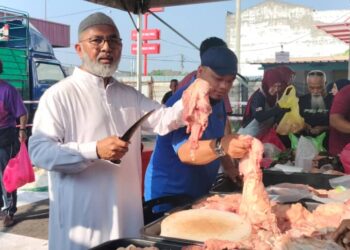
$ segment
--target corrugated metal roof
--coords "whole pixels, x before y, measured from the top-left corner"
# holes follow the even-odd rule
[[[349,44],[350,42],[350,23],[348,22],[344,22],[346,23],[328,24],[324,24],[316,25],[316,27],[333,36],[344,42]]]
[[[30,23],[42,33],[50,42],[54,48],[70,47],[70,26],[65,24],[58,23],[34,18],[30,18]]]

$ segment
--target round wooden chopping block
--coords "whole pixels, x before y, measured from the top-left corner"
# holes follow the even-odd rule
[[[210,239],[214,239],[235,241],[239,241],[248,237],[251,233],[251,225],[237,214],[229,212],[210,209],[190,209],[173,213],[166,217],[161,223],[161,236],[198,241],[203,242]]]

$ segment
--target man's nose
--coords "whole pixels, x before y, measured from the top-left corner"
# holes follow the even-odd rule
[[[101,48],[102,51],[106,51],[107,49],[107,51],[111,50],[111,48],[109,44],[109,41],[108,40],[104,40],[104,42]]]

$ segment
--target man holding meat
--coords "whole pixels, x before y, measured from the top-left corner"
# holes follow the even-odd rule
[[[85,250],[113,239],[139,236],[139,230],[143,225],[141,179],[141,131],[139,127],[130,140],[125,141],[120,138],[139,118],[151,110],[155,110],[142,125],[142,129],[161,134],[165,134],[184,125],[182,121],[183,104],[181,100],[171,107],[167,108],[155,101],[149,99],[133,88],[117,81],[113,76],[121,59],[122,41],[117,26],[111,18],[103,13],[97,12],[86,17],[79,25],[78,34],[79,40],[74,47],[83,64],[75,68],[73,74],[48,89],[41,98],[34,120],[32,134],[29,140],[29,153],[34,164],[48,170],[50,206],[49,233],[49,250]]]
[[[223,98],[226,96],[232,85],[237,73],[237,59],[234,53],[226,47],[215,47],[207,50],[201,58],[201,64],[198,68],[197,73],[197,81],[201,81],[205,80],[209,86],[209,98],[212,111],[208,118],[208,122],[207,126],[198,142],[198,147],[193,150],[189,136],[186,132],[186,128],[181,128],[170,133],[164,136],[157,136],[156,145],[146,172],[145,181],[145,201],[168,195],[185,194],[195,199],[208,193],[217,175],[220,164],[220,158],[228,154],[232,158],[241,158],[245,156],[251,145],[251,137],[239,136],[231,134],[224,136],[226,117]],[[186,88],[182,88],[177,91],[168,101],[167,105],[172,106],[177,100],[181,99]]]

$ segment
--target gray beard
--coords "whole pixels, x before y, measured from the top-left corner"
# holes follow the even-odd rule
[[[325,109],[325,105],[324,101],[323,96],[319,95],[320,96],[315,96],[311,95],[311,109]]]
[[[101,64],[97,62],[92,61],[84,51],[83,53],[82,62],[85,69],[91,73],[97,76],[103,77],[103,78],[107,77],[111,77],[116,71],[118,67],[119,63],[119,61],[117,61],[114,63],[110,65]]]

